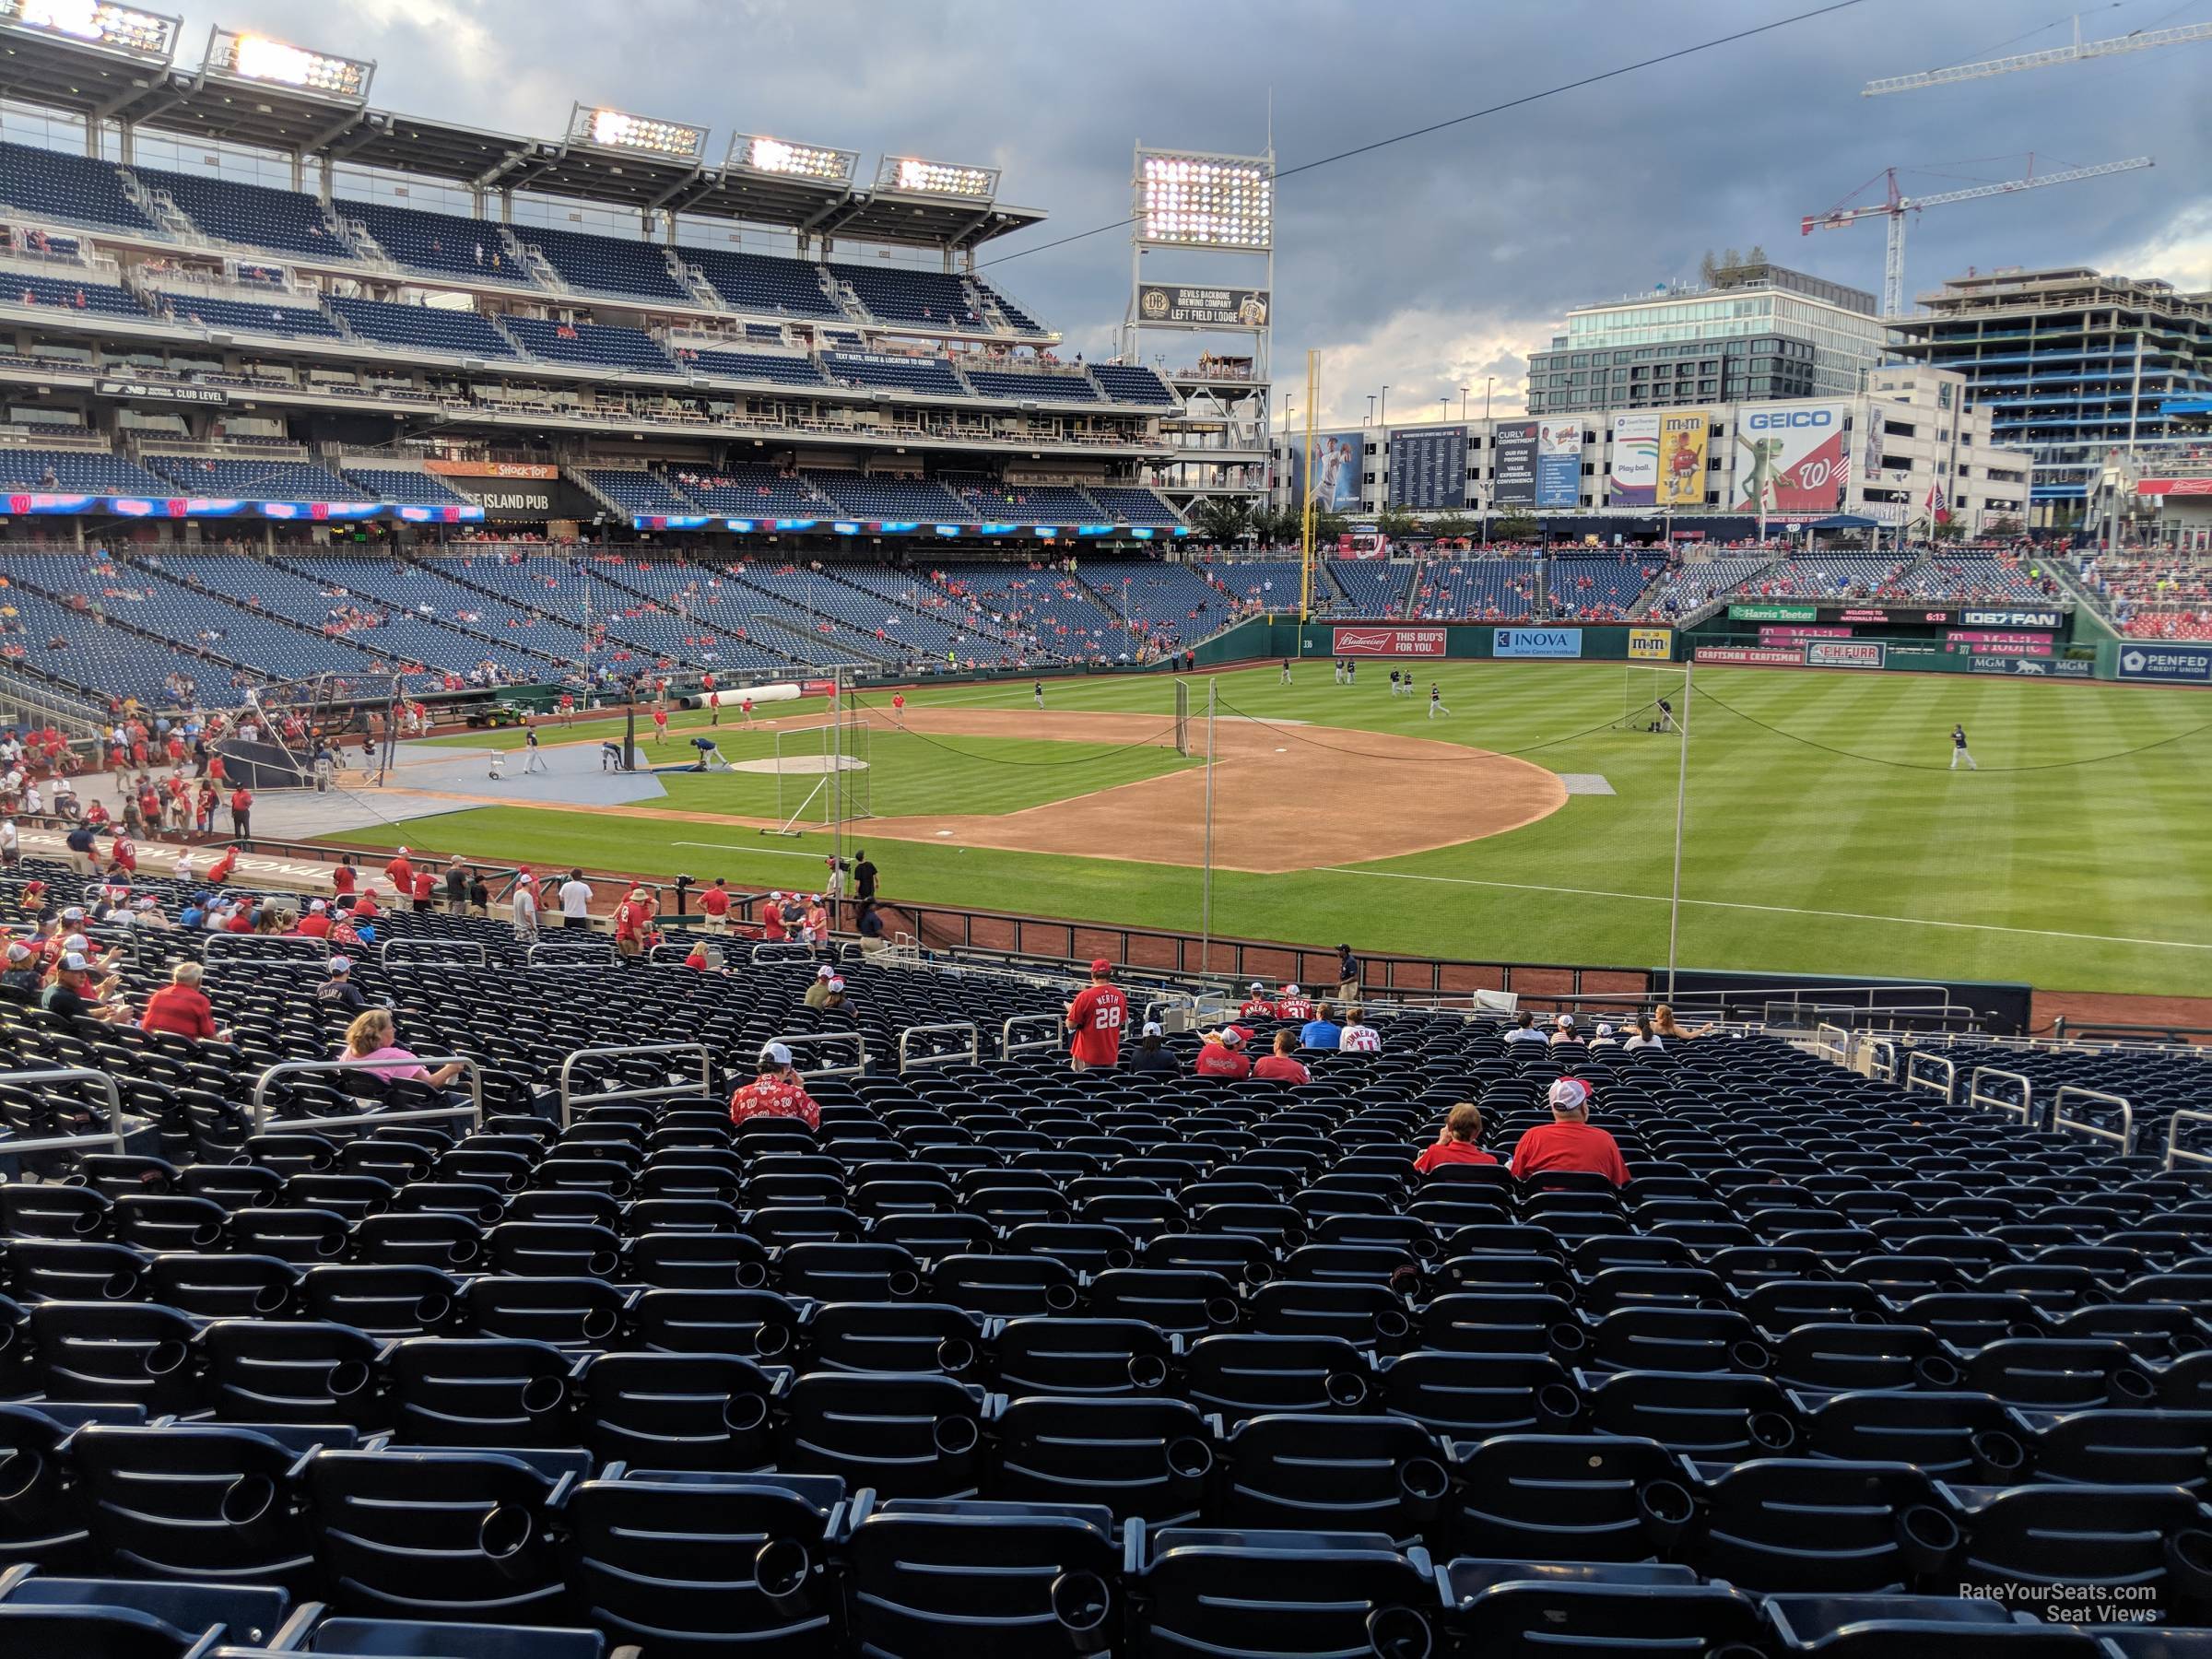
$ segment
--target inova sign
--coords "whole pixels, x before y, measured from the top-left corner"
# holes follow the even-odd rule
[[[1492,654],[1497,657],[1578,658],[1582,653],[1582,630],[1578,629],[1520,629],[1500,628],[1493,630]]]

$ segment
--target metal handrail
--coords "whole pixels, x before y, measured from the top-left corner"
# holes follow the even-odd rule
[[[980,1031],[974,1022],[952,1022],[904,1028],[900,1034],[898,1052],[898,1069],[902,1075],[912,1069],[925,1068],[961,1059],[971,1065],[980,1061]],[[964,1053],[957,1049],[947,1053],[912,1056],[910,1053],[912,1039],[918,1036],[958,1035],[966,1034],[967,1045]]]
[[[2055,1133],[2071,1134],[2116,1145],[2123,1158],[2132,1153],[2134,1143],[2134,1113],[2131,1102],[2121,1096],[2077,1085],[2063,1085],[2056,1091],[2053,1099],[2052,1127]],[[2067,1099],[2093,1100],[2120,1108],[2122,1126],[2116,1131],[2082,1119],[2070,1119],[2065,1114]]]
[[[406,953],[416,947],[421,954],[414,959],[403,954],[399,960],[417,959],[441,961],[459,960],[481,967],[488,965],[488,955],[484,944],[477,940],[429,936],[414,938],[399,937],[385,941],[379,947],[379,964],[389,967],[394,963],[394,951]],[[448,956],[447,951],[473,952],[473,955]]]
[[[342,1117],[307,1116],[285,1120],[288,1126],[327,1124],[344,1126],[470,1118],[480,1130],[484,1118],[481,1063],[467,1055],[449,1054],[416,1056],[415,1062],[429,1070],[450,1064],[462,1065],[471,1098],[470,1105],[368,1111]],[[265,1070],[255,1080],[251,1101],[255,1133],[265,1132],[269,1123],[268,1091],[272,1081],[280,1076],[322,1075],[374,1071],[354,1060],[316,1062],[282,1062]]]
[[[1019,1053],[1055,1052],[1061,1047],[1061,1035],[1065,1022],[1064,1017],[1056,1014],[1029,1014],[1011,1017],[1001,1027],[1001,1057],[1011,1058]],[[1028,1029],[1036,1027],[1041,1023],[1048,1027],[1051,1034],[1045,1038],[1016,1041],[1015,1033],[1017,1027]]]
[[[2212,1153],[2185,1149],[2180,1145],[2180,1132],[2184,1121],[2212,1124],[2212,1112],[2177,1110],[2171,1116],[2164,1163],[2168,1171],[2174,1171],[2183,1163],[2212,1167]]]
[[[2024,1126],[2032,1130],[2039,1125],[2032,1100],[2033,1089],[2032,1079],[2023,1073],[1982,1065],[1971,1071],[1967,1104],[1971,1108],[1986,1107],[1998,1112],[2021,1116]],[[2019,1099],[2016,1101],[1985,1093],[1981,1085],[1985,1077],[2016,1082],[2019,1089]]]
[[[867,1061],[865,1036],[858,1030],[833,1031],[776,1036],[769,1040],[793,1050],[827,1044],[851,1044],[856,1052],[856,1061],[851,1065],[828,1065],[813,1067],[794,1066],[801,1077],[865,1075]],[[798,1057],[794,1051],[794,1064]]]
[[[781,961],[813,960],[816,954],[814,947],[800,942],[787,941],[755,943],[750,949],[749,959],[756,965]]]
[[[0,1135],[0,1156],[52,1150],[87,1149],[107,1144],[117,1156],[123,1154],[125,1148],[121,1090],[114,1077],[104,1072],[81,1066],[30,1071],[0,1073],[0,1084],[24,1085],[68,1081],[92,1081],[101,1086],[107,1097],[108,1130],[100,1133],[52,1136],[32,1140],[18,1140]]]
[[[1898,1041],[1890,1038],[1874,1038],[1867,1041],[1868,1076],[1877,1081],[1895,1082],[1898,1076]]]
[[[262,960],[280,964],[287,962],[322,964],[334,953],[327,939],[310,935],[210,934],[201,940],[201,960],[205,966],[212,966],[224,958]],[[297,949],[268,950],[247,948],[274,945],[304,947]]]
[[[677,1041],[653,1044],[592,1047],[572,1052],[563,1059],[558,1077],[560,1124],[564,1130],[571,1125],[573,1106],[580,1104],[586,1107],[627,1100],[663,1099],[691,1095],[702,1096],[713,1093],[712,1053],[706,1043]],[[571,1088],[572,1070],[579,1061],[595,1057],[632,1057],[673,1053],[696,1054],[700,1067],[698,1088],[677,1084],[603,1091],[580,1098],[573,1095]]]
[[[1952,1102],[1956,1088],[1957,1064],[1947,1057],[1923,1050],[1915,1050],[1907,1057],[1901,1085],[1908,1093],[1916,1088],[1940,1094],[1946,1105]],[[1924,1064],[1944,1068],[1940,1088],[1934,1078],[1921,1076],[1919,1068]]]
[[[543,942],[527,947],[525,953],[525,967],[579,967],[593,968],[616,965],[619,959],[609,935],[600,935],[595,942]]]
[[[1846,1068],[1851,1067],[1856,1035],[1843,1026],[1824,1021],[1816,1026],[1814,1036],[1814,1052]],[[1829,1033],[1834,1033],[1834,1040],[1830,1039]]]

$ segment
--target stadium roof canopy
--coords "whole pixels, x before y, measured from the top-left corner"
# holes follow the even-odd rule
[[[735,147],[723,166],[711,166],[700,150],[685,155],[596,143],[583,123],[561,139],[533,139],[370,107],[365,93],[374,65],[358,64],[359,97],[248,76],[226,65],[237,55],[222,46],[240,38],[216,29],[206,62],[195,70],[174,65],[175,19],[133,13],[148,24],[138,42],[91,41],[24,22],[26,0],[0,0],[0,97],[190,139],[245,146],[317,160],[424,177],[471,189],[534,192],[636,211],[663,210],[740,220],[864,241],[965,250],[1044,219],[1044,212],[995,201],[996,174],[986,170],[946,169],[989,183],[963,194],[896,188],[897,171],[888,165],[873,189],[856,187],[853,178],[776,171],[742,163]]]

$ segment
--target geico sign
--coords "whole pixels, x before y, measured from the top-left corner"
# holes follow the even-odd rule
[[[1755,413],[1747,418],[1747,424],[1752,430],[1826,427],[1833,424],[1833,411],[1822,409]]]

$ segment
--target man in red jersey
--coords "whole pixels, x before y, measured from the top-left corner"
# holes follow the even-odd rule
[[[1267,995],[1263,982],[1251,982],[1247,998],[1239,1008],[1239,1018],[1272,1020],[1277,1018],[1276,1005]]]
[[[1091,983],[1066,1006],[1065,1022],[1071,1032],[1071,1068],[1076,1071],[1111,1068],[1117,1064],[1121,1039],[1127,1021],[1127,994],[1110,982],[1112,964],[1102,957],[1090,964]]]
[[[1548,1171],[1584,1171],[1604,1174],[1618,1186],[1625,1185],[1630,1178],[1620,1150],[1610,1133],[1587,1123],[1592,1089],[1583,1080],[1570,1077],[1559,1079],[1550,1086],[1549,1100],[1555,1122],[1527,1129],[1517,1142],[1511,1161],[1514,1174],[1523,1179]]]
[[[1241,1029],[1231,1026],[1206,1033],[1193,1065],[1195,1074],[1202,1077],[1242,1079],[1252,1076],[1252,1061],[1242,1051],[1243,1036]]]
[[[790,1118],[803,1122],[811,1130],[819,1130],[820,1109],[808,1095],[794,1065],[791,1051],[782,1043],[770,1043],[761,1053],[757,1080],[735,1090],[731,1102],[731,1120],[737,1125],[757,1117]]]

